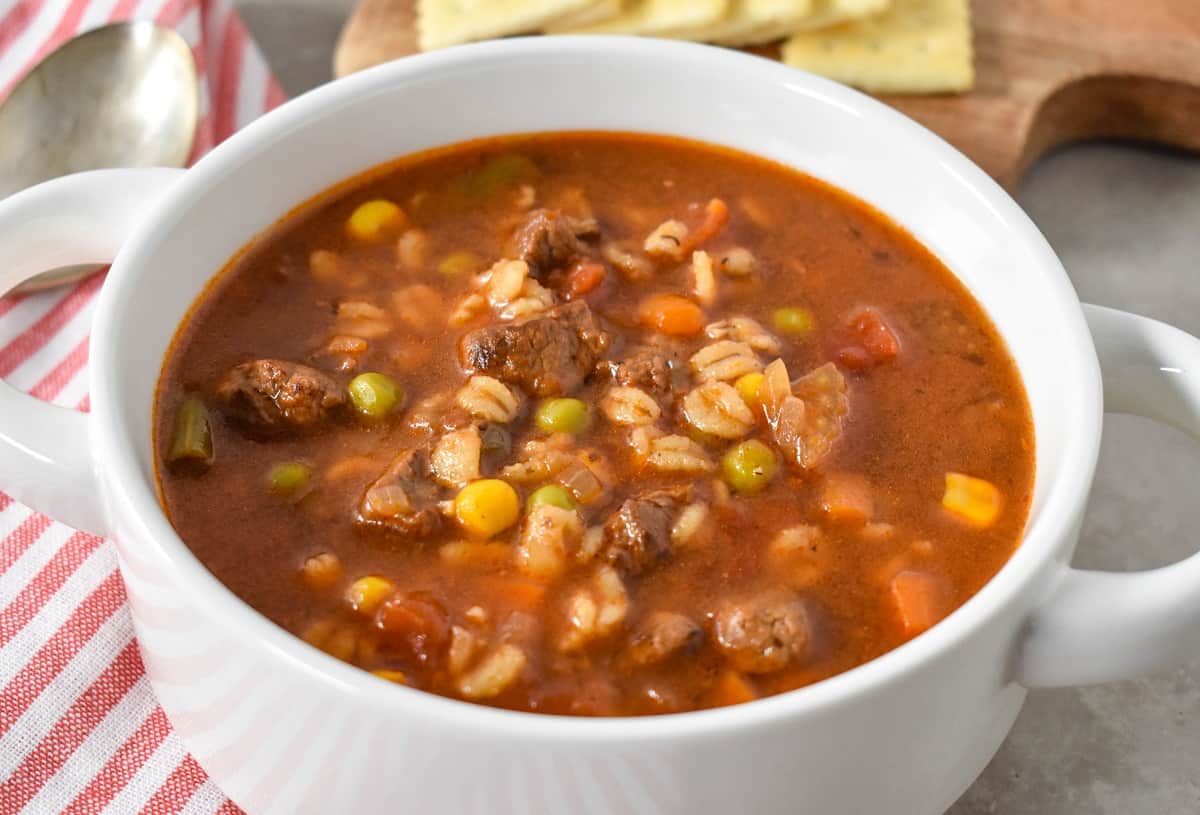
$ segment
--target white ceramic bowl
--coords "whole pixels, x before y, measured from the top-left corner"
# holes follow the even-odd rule
[[[996,184],[937,137],[865,95],[762,59],[689,44],[614,38],[543,38],[476,45],[398,61],[322,87],[261,118],[187,170],[106,170],[56,180],[0,203],[0,291],[54,265],[115,260],[97,305],[91,348],[92,413],[88,416],[52,407],[0,385],[0,465],[4,490],[65,522],[115,538],[144,663],[160,702],[189,749],[222,789],[249,812],[594,813],[938,813],[948,807],[980,772],[1010,729],[1029,687],[1116,679],[1152,669],[1200,631],[1200,557],[1154,572],[1122,575],[1069,570],[1098,450],[1103,406],[1101,370],[1088,325],[1097,341],[1108,407],[1152,416],[1197,432],[1199,343],[1185,334],[1147,319],[1080,305],[1059,262],[1033,224]],[[463,703],[388,684],[312,649],[253,612],[205,570],[177,536],[156,501],[150,434],[152,401],[165,350],[186,309],[232,254],[293,206],[356,173],[401,154],[489,134],[570,129],[630,130],[675,134],[739,148],[798,168],[869,201],[906,227],[958,274],[994,319],[1019,365],[1032,404],[1037,440],[1037,486],[1025,540],[1010,561],[981,592],[934,629],[879,659],[814,686],[732,708],[637,719],[595,720],[517,713]]]

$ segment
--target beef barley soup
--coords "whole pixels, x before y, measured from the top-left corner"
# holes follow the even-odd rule
[[[247,603],[318,648],[388,680],[448,696],[519,710],[582,715],[654,714],[726,705],[798,688],[859,665],[919,635],[977,592],[1014,552],[1023,531],[1034,481],[1034,438],[1029,408],[1014,364],[988,318],[946,268],[881,213],[812,178],[742,153],[664,137],[600,132],[492,138],[409,157],[338,186],[290,214],[236,257],[194,306],[166,359],[158,391],[155,428],[161,501],[182,538],[212,572]]]

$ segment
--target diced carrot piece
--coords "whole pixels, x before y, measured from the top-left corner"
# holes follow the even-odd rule
[[[741,673],[731,670],[726,670],[719,676],[711,690],[710,701],[714,707],[727,706],[755,700],[759,695],[748,679]]]
[[[704,321],[703,313],[698,305],[681,296],[672,294],[655,294],[644,299],[639,306],[639,320],[643,325],[673,336],[693,336],[699,333],[703,327]]]
[[[900,351],[899,339],[879,312],[871,307],[864,307],[856,310],[849,315],[842,333],[846,345],[837,353],[838,361],[851,370],[863,370],[894,359]]]
[[[544,601],[547,588],[545,584],[536,581],[506,576],[492,576],[482,579],[484,584],[491,595],[508,601],[517,609],[527,611],[536,611]]]
[[[712,198],[706,206],[704,221],[694,230],[689,233],[681,246],[682,253],[685,257],[694,249],[714,238],[724,227],[728,221],[729,215],[728,208],[724,201],[718,198]]]
[[[946,615],[946,604],[943,589],[935,577],[923,572],[906,570],[895,575],[890,582],[890,590],[904,635],[911,638],[931,627]]]
[[[992,525],[999,516],[1003,503],[1003,498],[999,489],[988,481],[959,473],[947,472],[945,478],[945,490],[942,501],[943,506],[957,516],[980,528]]]
[[[577,264],[568,272],[566,280],[566,293],[569,298],[573,299],[587,294],[596,289],[603,281],[606,275],[606,269],[602,264],[590,261],[585,261]]]
[[[832,473],[826,476],[822,490],[821,509],[829,519],[843,523],[858,525],[866,523],[874,514],[874,498],[871,486],[865,477],[852,473]]]

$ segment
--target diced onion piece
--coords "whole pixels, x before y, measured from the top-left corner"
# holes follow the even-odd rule
[[[573,462],[566,465],[556,476],[557,483],[568,491],[579,503],[586,504],[593,502],[602,496],[605,490],[604,485],[591,469],[581,462]]]
[[[398,518],[412,511],[412,503],[403,487],[398,484],[384,484],[386,485],[371,487],[366,493],[363,504],[363,512],[367,517],[379,519]]]
[[[1002,509],[1003,499],[1000,490],[993,484],[985,480],[954,472],[947,472],[945,478],[945,491],[941,502],[947,510],[979,527],[991,526],[997,519]]]

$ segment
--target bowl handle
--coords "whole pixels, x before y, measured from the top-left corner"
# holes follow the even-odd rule
[[[1141,572],[1113,573],[1064,568],[1061,580],[1030,621],[1015,664],[1015,679],[1025,687],[1052,687],[1096,683],[1131,678],[1195,654],[1200,640],[1200,553],[1169,566]],[[1158,321],[1107,308],[1085,304],[1084,308],[1102,368],[1106,411],[1146,417],[1175,427],[1200,439],[1200,339]]]
[[[130,234],[182,174],[181,170],[149,168],[87,172],[59,178],[22,191],[0,202],[0,293],[10,291],[18,284],[48,270],[68,265],[111,262]],[[0,381],[0,488],[17,500],[76,528],[101,535],[108,531],[95,476],[87,415],[38,400]]]

